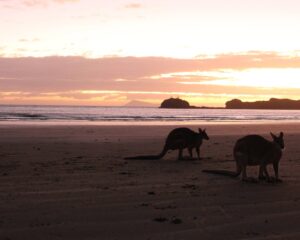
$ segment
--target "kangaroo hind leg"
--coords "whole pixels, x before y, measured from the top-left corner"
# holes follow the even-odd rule
[[[248,157],[244,155],[242,155],[239,160],[240,160],[238,164],[241,168],[242,172],[242,181],[247,182],[249,182],[256,183],[257,181],[258,180],[252,177],[248,177],[247,174]]]
[[[181,147],[179,150],[178,156],[178,160],[182,160],[183,158],[183,150]]]
[[[191,160],[193,157],[193,150],[192,152],[193,149],[192,148],[188,148],[189,153]]]
[[[258,179],[261,180],[266,180],[266,176],[264,174],[264,166],[261,164],[259,168],[259,174]]]

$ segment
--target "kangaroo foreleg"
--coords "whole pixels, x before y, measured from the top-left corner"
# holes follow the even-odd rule
[[[273,163],[273,166],[275,174],[275,181],[279,182],[283,182],[282,181],[279,177],[279,172],[278,174],[279,167],[278,166],[278,162],[274,162],[276,163]]]
[[[199,161],[200,159],[200,147],[196,147],[196,150]]]
[[[248,165],[244,164],[240,167],[242,167],[242,179],[243,181],[247,181],[248,177],[247,179],[247,171],[246,170],[247,166]]]

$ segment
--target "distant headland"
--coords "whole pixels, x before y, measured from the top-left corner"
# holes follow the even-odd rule
[[[300,100],[282,99],[272,98],[267,101],[244,102],[239,99],[234,99],[226,102],[225,104],[225,109],[274,109],[282,110],[286,109],[287,110],[300,110]],[[171,98],[163,100],[163,101],[160,106],[160,108],[183,109],[224,109],[224,108],[220,107],[216,108],[212,107],[204,107],[206,106],[199,107],[195,106],[191,106],[188,101],[180,99],[181,98]]]
[[[272,98],[267,101],[266,101],[244,102],[238,99],[234,99],[230,101],[226,102],[226,109],[268,109],[295,110],[300,110],[300,100],[282,99]]]

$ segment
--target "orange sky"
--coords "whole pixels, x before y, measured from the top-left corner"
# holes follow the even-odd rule
[[[0,104],[65,104],[88,105],[123,105],[132,100],[139,100],[159,104],[164,98],[180,96],[195,105],[223,106],[225,101],[235,98],[246,100],[266,99],[273,97],[298,99],[300,87],[300,53],[299,49],[300,35],[298,28],[300,21],[300,2],[295,0],[260,1],[256,0],[249,1],[231,0],[224,1],[216,0],[207,1],[197,0],[173,1],[142,1],[62,0],[0,0],[0,27],[1,31],[0,52]]]

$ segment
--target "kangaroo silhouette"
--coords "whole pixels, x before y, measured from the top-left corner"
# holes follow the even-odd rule
[[[203,170],[203,172],[215,174],[219,174],[234,177],[238,177],[242,172],[242,181],[253,181],[253,178],[248,178],[246,170],[247,166],[259,166],[259,176],[258,176],[260,180],[266,179],[268,181],[274,181],[280,182],[278,174],[278,170],[279,162],[282,156],[282,150],[284,147],[283,132],[280,132],[279,136],[275,136],[272,132],[271,134],[273,141],[270,141],[258,135],[248,135],[238,140],[235,145],[233,151],[233,155],[236,162],[236,172],[223,170]],[[273,164],[275,175],[275,179],[270,177],[267,170],[267,164]]]
[[[179,160],[183,159],[182,158],[183,149],[187,148],[189,152],[191,159],[193,156],[193,150],[195,147],[197,154],[199,160],[200,158],[200,146],[202,145],[203,139],[208,140],[209,140],[209,138],[207,134],[205,128],[203,131],[200,127],[198,130],[198,133],[188,128],[176,128],[171,131],[168,135],[166,139],[164,147],[160,154],[156,155],[146,155],[130,157],[126,157],[123,159],[134,159],[151,160],[160,159],[164,157],[166,153],[170,150],[179,150],[178,159]]]

